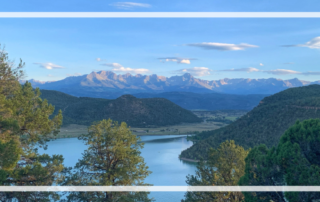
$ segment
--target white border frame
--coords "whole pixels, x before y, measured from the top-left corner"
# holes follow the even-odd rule
[[[0,192],[35,192],[39,191],[44,192],[52,192],[50,191],[59,192],[133,192],[131,191],[138,192],[194,192],[320,192],[320,186],[0,186]]]
[[[320,12],[0,12],[0,18],[320,18]],[[79,191],[83,192],[85,191],[90,192],[99,191],[128,192],[132,191],[145,192],[185,192],[189,191],[206,192],[228,192],[226,191],[235,192],[320,192],[320,186],[0,186],[0,191],[5,192],[32,192],[36,191],[49,192],[49,191],[62,192],[66,191],[71,192]]]
[[[320,18],[320,12],[0,12],[0,18]]]

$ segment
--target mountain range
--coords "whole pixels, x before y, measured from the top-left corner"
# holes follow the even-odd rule
[[[247,94],[273,94],[289,88],[304,86],[312,84],[320,84],[320,81],[313,82],[300,80],[296,78],[288,80],[277,79],[273,78],[263,79],[245,79],[243,78],[235,79],[205,80],[193,77],[191,74],[187,73],[181,76],[173,76],[171,77],[159,76],[155,74],[151,75],[143,75],[139,74],[135,75],[129,74],[118,75],[110,71],[101,71],[79,76],[71,76],[58,81],[38,81],[33,79],[29,80],[33,87],[39,87],[40,89],[55,90],[70,94],[71,95],[80,97],[92,97],[114,99],[125,94],[148,93],[179,92],[210,93]]]

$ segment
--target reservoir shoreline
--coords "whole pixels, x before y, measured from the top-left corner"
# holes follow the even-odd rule
[[[188,159],[189,158],[179,157],[180,160],[188,161],[189,162],[193,162],[197,163],[201,161],[200,160]]]
[[[147,134],[149,133],[145,134],[137,134],[133,133],[134,135],[139,136],[187,136],[196,135],[194,134]],[[52,138],[52,140],[61,139],[76,138],[77,138],[81,135],[79,134],[78,136],[67,137],[59,136],[60,135],[56,136],[58,137]]]

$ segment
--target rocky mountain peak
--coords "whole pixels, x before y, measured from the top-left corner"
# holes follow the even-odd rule
[[[319,84],[320,81],[315,82],[303,81],[296,78],[288,80],[284,80],[272,78],[264,79],[251,79],[243,78],[212,80],[203,80],[199,78],[196,78],[189,73],[177,76],[166,77],[164,76],[159,76],[155,74],[151,75],[143,75],[139,74],[133,75],[129,73],[125,74],[117,74],[111,71],[104,71],[94,72],[94,71],[89,74],[81,76],[73,77],[71,76],[59,81],[51,82],[40,82],[33,80],[31,82],[33,87],[40,87],[40,89],[47,89],[68,92],[78,92],[73,95],[84,95],[98,93],[107,93],[119,95],[143,92],[168,92],[177,91],[200,92],[215,92],[235,94],[272,94],[288,88],[304,86],[311,84]]]
[[[194,78],[190,73],[186,73],[181,76],[184,78],[190,79]]]

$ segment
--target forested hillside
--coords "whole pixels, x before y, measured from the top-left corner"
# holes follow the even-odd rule
[[[124,95],[114,100],[110,100],[98,98],[79,97],[79,98],[63,93],[57,91],[45,90],[41,90],[41,98],[47,99],[49,103],[55,106],[55,115],[61,108],[63,115],[63,124],[66,125],[70,124],[91,125],[92,122],[110,118],[113,120],[121,122],[124,121],[130,126],[135,127],[161,126],[172,125],[182,123],[187,123],[202,122],[199,118],[191,112],[178,106],[170,101],[163,98],[153,98],[139,99],[131,95]]]
[[[286,129],[293,125],[298,120],[304,120],[312,118],[320,118],[320,85],[311,85],[306,87],[291,88],[271,96],[264,98],[258,106],[244,116],[229,125],[217,130],[202,132],[194,138],[195,144],[190,148],[181,153],[181,157],[195,159],[206,158],[210,147],[217,148],[220,144],[226,140],[235,140],[236,143],[246,148],[251,148],[260,144],[266,144],[268,147],[276,145],[280,140],[280,136],[284,133]]]

